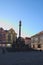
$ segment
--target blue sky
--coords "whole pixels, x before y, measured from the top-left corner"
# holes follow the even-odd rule
[[[29,37],[43,30],[43,0],[0,0],[0,27],[4,27],[2,28],[7,29],[13,28],[17,33],[18,35],[19,21],[20,19],[22,22],[22,35],[23,37],[27,37],[28,36]]]

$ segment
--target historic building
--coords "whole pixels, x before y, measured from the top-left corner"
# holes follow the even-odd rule
[[[2,28],[0,28],[0,47],[9,47],[7,46],[11,47],[13,43],[15,43],[17,38],[17,34],[12,28],[9,30],[5,30]]]
[[[9,43],[6,45],[10,45],[11,43],[11,45],[15,43],[17,38],[17,33],[11,28],[10,30],[6,31],[6,43]]]
[[[43,31],[42,31],[37,34],[32,36],[31,39],[31,48],[38,50],[43,50]]]
[[[6,33],[4,29],[2,28],[0,28],[0,45],[1,47],[5,47],[6,45]]]
[[[27,37],[25,39],[25,45],[28,45],[30,48],[31,44],[31,38]]]

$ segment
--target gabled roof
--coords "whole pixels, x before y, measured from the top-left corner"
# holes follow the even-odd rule
[[[17,34],[13,28],[12,27],[9,31],[14,32],[17,36]]]
[[[38,35],[43,35],[43,31],[40,32],[30,37],[40,36]]]
[[[1,26],[0,30],[4,30]]]
[[[43,34],[43,31],[42,31],[37,34],[39,35]]]

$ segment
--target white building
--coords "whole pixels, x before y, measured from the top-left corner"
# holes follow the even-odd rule
[[[42,31],[37,34],[31,37],[31,48],[38,50],[43,50],[43,31]]]

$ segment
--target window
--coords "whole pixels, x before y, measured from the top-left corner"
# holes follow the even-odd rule
[[[4,39],[5,38],[5,34],[3,34]]]
[[[1,43],[0,45],[1,47]]]
[[[1,42],[2,42],[1,38],[0,41]]]
[[[34,38],[31,38],[31,42],[33,43],[34,42]]]
[[[11,35],[9,33],[8,37],[8,41],[12,40],[11,39]]]
[[[40,36],[40,40],[43,40],[43,36]]]
[[[0,34],[1,37],[3,35],[1,34]]]
[[[7,47],[11,47],[11,44],[7,44]]]
[[[33,45],[33,48],[35,48],[35,45]]]
[[[41,48],[41,44],[38,44],[38,48]]]
[[[38,40],[37,36],[35,39],[34,37],[35,42],[39,41]]]
[[[5,44],[2,44],[3,47],[5,47]]]

